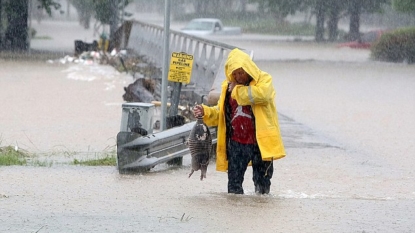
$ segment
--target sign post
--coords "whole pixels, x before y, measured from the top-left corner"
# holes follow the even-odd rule
[[[168,81],[173,82],[173,90],[170,109],[169,112],[169,116],[177,115],[182,83],[190,83],[192,69],[193,63],[193,55],[191,55],[184,53],[173,52],[170,61],[170,66],[168,76]]]

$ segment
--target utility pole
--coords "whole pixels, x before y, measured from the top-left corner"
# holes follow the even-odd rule
[[[170,51],[169,53],[170,29],[170,0],[165,0],[165,4],[164,25],[164,38],[163,61],[162,78],[161,97],[161,117],[160,121],[161,125],[161,129],[162,131],[166,129],[166,123],[167,101],[167,91],[168,77],[169,63],[169,59]]]

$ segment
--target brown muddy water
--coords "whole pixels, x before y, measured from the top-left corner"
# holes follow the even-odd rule
[[[215,163],[209,165],[207,178],[201,181],[195,176],[188,178],[190,167],[189,156],[184,156],[184,167],[169,167],[163,163],[146,174],[119,175],[115,167],[87,167],[67,165],[74,158],[92,158],[99,152],[113,147],[120,123],[123,87],[133,81],[130,76],[114,71],[111,67],[103,66],[25,61],[0,61],[0,132],[2,145],[15,145],[41,155],[43,159],[54,161],[51,167],[22,166],[0,167],[0,232],[262,232],[412,232],[415,227],[415,175],[413,171],[415,150],[413,136],[415,129],[415,66],[374,62],[368,60],[368,51],[340,50],[333,46],[323,49],[325,56],[318,53],[318,46],[267,41],[255,44],[249,41],[233,40],[228,39],[227,43],[255,49],[259,67],[273,75],[283,138],[287,148],[287,158],[274,162],[275,168],[270,195],[254,195],[251,169],[247,170],[244,185],[246,195],[227,195],[226,190],[227,175],[214,171]]]

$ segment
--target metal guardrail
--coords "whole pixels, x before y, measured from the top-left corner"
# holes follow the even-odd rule
[[[182,126],[173,128],[153,134],[142,136],[133,132],[119,132],[117,136],[117,165],[120,173],[132,171],[145,171],[153,167],[158,164],[166,162],[190,153],[187,143],[188,137],[195,123],[196,122],[191,122]],[[210,128],[211,134],[213,136],[212,145],[212,151],[214,155],[214,149],[217,141],[216,136],[216,128]]]
[[[210,90],[215,78],[218,74],[222,77],[225,77],[221,64],[224,59],[226,59],[228,52],[237,47],[234,46],[186,34],[178,31],[170,30],[170,41],[169,46],[170,54],[173,52],[183,52],[194,56],[191,83],[187,86],[195,86],[195,91],[198,92],[207,94]],[[138,21],[131,21],[131,30],[129,34],[128,43],[125,47],[134,51],[141,55],[145,56],[148,60],[150,62],[158,67],[162,67],[163,55],[163,38],[164,28],[160,26]]]

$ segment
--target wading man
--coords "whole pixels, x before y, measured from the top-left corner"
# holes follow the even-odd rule
[[[271,75],[259,69],[247,53],[235,48],[229,54],[225,66],[225,73],[226,77],[221,86],[221,93],[216,106],[197,105],[193,110],[195,116],[201,115],[208,126],[217,126],[217,135],[216,170],[228,172],[228,193],[244,194],[243,186],[244,176],[247,167],[251,162],[253,170],[253,180],[256,193],[269,194],[273,172],[273,160],[285,157],[285,151],[280,132],[275,102],[275,93]]]

